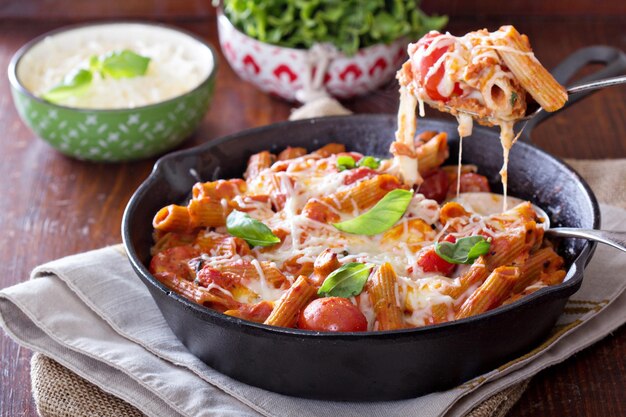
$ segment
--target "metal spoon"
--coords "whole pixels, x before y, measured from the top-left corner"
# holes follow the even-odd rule
[[[583,84],[571,87],[566,90],[569,97],[570,96],[587,91],[591,91],[607,87],[626,83],[626,76],[620,76],[606,79]],[[437,108],[442,107],[447,111],[453,114],[461,113],[470,115],[472,118],[491,124],[495,119],[491,117],[486,117],[470,111],[459,109],[455,109],[437,102],[431,103]],[[510,120],[516,122],[529,120],[533,118],[543,110],[540,106],[530,112],[528,108],[524,117]]]
[[[566,228],[562,227],[550,228],[550,220],[546,212],[538,206],[531,204],[537,214],[543,221],[542,225],[548,235],[563,237],[580,238],[594,241],[606,244],[622,251],[626,252],[626,231],[610,231],[590,229],[572,228]],[[498,194],[486,192],[471,192],[467,193],[462,193],[453,200],[460,203],[473,212],[482,215],[496,214],[502,211],[502,204],[503,196]],[[511,207],[525,201],[518,198],[508,196],[507,201],[508,206]]]

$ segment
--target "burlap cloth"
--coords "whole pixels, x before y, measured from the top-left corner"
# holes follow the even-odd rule
[[[44,355],[35,352],[31,362],[31,378],[34,401],[41,416],[48,417],[93,416],[142,416],[143,414],[134,407],[112,395],[105,392]],[[567,160],[589,183],[600,201],[621,207],[626,209],[626,159],[614,160]],[[505,415],[522,395],[528,384],[529,378],[493,395],[474,408],[467,416],[476,417],[500,417]]]

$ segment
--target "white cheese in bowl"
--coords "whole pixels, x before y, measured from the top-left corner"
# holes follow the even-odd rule
[[[215,65],[210,51],[202,42],[182,32],[164,26],[138,23],[110,23],[77,27],[48,36],[36,44],[24,54],[17,66],[17,76],[26,89],[39,97],[57,85],[71,72],[81,68],[89,69],[90,57],[128,49],[151,60],[145,75],[131,78],[94,77],[86,92],[65,98],[57,103],[68,107],[98,109],[118,109],[133,108],[157,103],[179,96],[192,90],[208,78]]]

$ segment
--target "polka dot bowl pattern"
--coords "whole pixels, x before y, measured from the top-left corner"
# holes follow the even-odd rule
[[[142,159],[161,154],[177,146],[194,132],[208,110],[213,93],[217,66],[216,56],[210,45],[188,33],[206,47],[212,56],[214,64],[209,76],[193,90],[174,98],[159,103],[128,109],[81,109],[67,107],[51,103],[35,96],[20,83],[16,69],[22,56],[35,44],[51,34],[60,32],[54,31],[33,40],[16,52],[9,66],[9,77],[13,99],[18,112],[23,121],[41,138],[61,153],[78,159],[102,162],[118,162]]]
[[[220,46],[227,61],[233,70],[244,80],[250,82],[263,91],[290,101],[296,101],[296,92],[304,87],[307,77],[303,76],[308,71],[314,73],[309,64],[309,54],[308,50],[282,47],[262,42],[246,35],[235,28],[225,15],[220,11],[218,15],[218,30]],[[332,96],[343,99],[365,94],[375,90],[391,79],[407,57],[406,48],[407,40],[403,38],[388,45],[383,44],[362,48],[353,56],[349,57],[341,53],[331,61],[324,76],[324,86]]]

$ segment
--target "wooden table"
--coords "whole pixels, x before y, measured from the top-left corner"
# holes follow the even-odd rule
[[[10,96],[8,82],[4,76],[0,80],[0,196],[0,249],[0,288],[26,280],[31,269],[37,265],[56,258],[120,242],[120,222],[125,205],[135,189],[148,176],[155,159],[125,164],[97,164],[70,159],[58,153],[36,137],[19,119]],[[528,390],[509,415],[515,416],[550,415],[591,416],[626,416],[626,328],[622,327],[607,338],[564,362],[543,372],[533,379]],[[588,158],[609,158],[626,157],[626,88],[615,88],[595,95],[538,128],[534,135],[535,142],[548,151],[563,157]],[[577,48],[595,44],[604,44],[626,49],[623,15],[614,18],[584,17],[551,18],[541,17],[514,18],[503,16],[487,20],[480,17],[454,19],[447,29],[456,34],[481,27],[492,29],[510,21],[531,38],[538,57],[547,67],[551,67]],[[221,59],[214,104],[196,133],[185,143],[185,147],[197,145],[229,133],[286,119],[291,109],[289,104],[269,97],[237,79],[220,54]],[[2,333],[0,337],[0,416],[36,416],[30,392],[29,367],[30,351],[22,349]],[[5,19],[0,21],[0,68],[6,68],[11,55],[26,41],[60,25],[41,20],[33,22]],[[359,113],[395,113],[397,108],[397,87],[391,82],[387,87],[366,97],[345,102],[346,106]],[[211,16],[189,20],[176,20],[168,22],[195,32],[217,45],[215,23]]]

